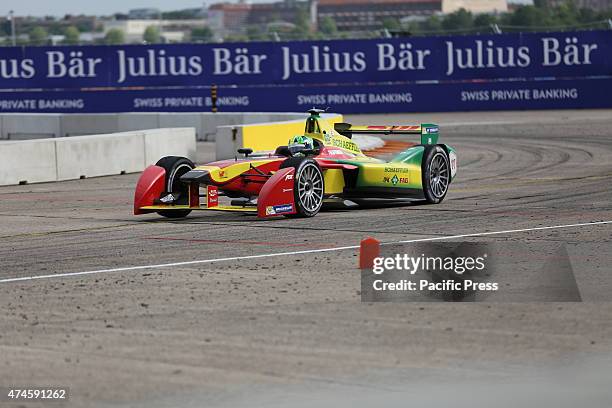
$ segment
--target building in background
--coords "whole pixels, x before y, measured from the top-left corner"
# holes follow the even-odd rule
[[[251,4],[243,3],[217,3],[210,6],[207,11],[209,27],[218,35],[224,36],[229,33],[244,31],[251,9]]]
[[[129,10],[128,15],[129,20],[138,20],[157,19],[161,19],[161,11],[156,8],[140,8],[136,9]]]
[[[336,23],[339,30],[346,31],[365,31],[381,29],[385,20],[392,19],[404,21],[415,21],[422,20],[434,14],[448,14],[463,8],[475,14],[489,13],[496,14],[508,11],[507,0],[317,0],[313,0],[316,5],[318,21],[326,17],[331,17]]]
[[[324,19],[329,18],[333,19],[339,31],[352,32],[380,30],[386,20],[416,21],[425,19],[434,14],[448,14],[463,8],[475,14],[486,13],[499,13],[506,12],[508,8],[506,0],[284,0],[268,3],[249,3],[245,2],[233,3],[228,2],[213,4],[207,10],[210,27],[222,36],[228,33],[245,32],[247,26],[255,26],[264,27],[270,24],[290,24],[295,22],[297,13],[302,12],[308,15],[310,24],[313,28]]]
[[[591,9],[597,11],[605,11],[612,10],[612,0],[573,0],[575,5],[579,8]],[[556,7],[561,5],[567,1],[565,0],[547,0],[547,4],[552,7]]]
[[[316,4],[317,22],[328,17],[334,20],[338,29],[342,31],[369,31],[381,29],[385,20],[394,19],[398,20],[408,17],[426,17],[436,13],[442,12],[442,4],[443,0],[317,0]]]
[[[102,43],[104,39],[105,35],[103,32],[86,32],[84,33],[80,33],[79,36],[79,44],[89,44]]]
[[[310,14],[310,8],[311,2],[308,0],[282,0],[280,1],[265,3],[249,3],[242,1],[235,3],[226,2],[213,4],[209,6],[206,13],[208,18],[210,28],[222,37],[227,34],[236,33],[244,33],[248,26],[256,26],[263,29],[270,25],[291,25],[295,22],[297,14],[300,10]],[[309,20],[316,22],[316,18],[309,14]]]
[[[256,3],[252,4],[247,21],[248,24],[253,25],[264,25],[272,23],[295,23],[297,13],[301,10],[310,13],[310,5],[308,1],[283,0],[271,3]]]
[[[158,29],[164,42],[182,42],[189,37],[192,29],[197,28],[202,28],[207,25],[207,21],[203,19],[185,20],[115,20],[104,20],[103,27],[104,34],[113,29],[117,29],[123,32],[126,43],[139,43],[143,41],[143,37],[147,28],[152,26]]]
[[[474,14],[494,14],[503,13],[508,11],[508,5],[506,0],[442,0],[442,13],[445,14],[452,13],[462,8]]]

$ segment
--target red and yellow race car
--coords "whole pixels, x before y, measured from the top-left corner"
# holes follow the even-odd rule
[[[345,123],[336,123],[332,126],[326,125],[320,116],[321,110],[311,109],[306,120],[304,135],[295,136],[287,146],[280,146],[273,152],[254,152],[248,148],[238,149],[239,157],[196,167],[189,159],[175,156],[165,157],[143,171],[136,187],[134,205],[134,214],[157,213],[168,218],[181,218],[196,210],[256,212],[262,218],[279,216],[296,217],[311,217],[317,214],[326,202],[350,200],[357,203],[361,200],[373,198],[424,200],[429,203],[439,203],[445,198],[450,184],[457,172],[457,156],[453,147],[438,143],[438,126],[434,124],[399,126],[355,126]],[[356,134],[406,135],[420,135],[421,143],[407,149],[388,161],[365,156],[351,137]]]

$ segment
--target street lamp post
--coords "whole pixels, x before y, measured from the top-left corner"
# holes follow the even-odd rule
[[[161,9],[158,12],[158,25],[159,39],[161,42],[165,42],[163,39],[163,17]]]
[[[11,33],[12,45],[15,46],[16,46],[16,39],[15,24],[14,11],[12,10],[10,10],[9,14],[9,18],[11,22]]]

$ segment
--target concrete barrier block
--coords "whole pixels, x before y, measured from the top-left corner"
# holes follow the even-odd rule
[[[118,119],[119,115],[115,114],[66,114],[61,116],[61,133],[62,137],[69,136],[104,134],[114,133],[119,131],[119,126]]]
[[[120,114],[117,114],[117,131],[122,132],[136,131],[150,129],[155,129],[159,128],[159,114],[155,113],[124,113]]]
[[[6,114],[2,116],[2,138],[12,140],[37,139],[58,137],[61,135],[60,122],[60,115],[54,114]]]
[[[268,113],[248,112],[246,113],[215,113],[217,114],[207,113],[203,113],[203,127],[207,136],[206,140],[211,141],[215,141],[217,137],[217,127],[222,126],[239,126],[247,124],[268,123],[273,117],[275,121],[283,121],[296,119],[304,119],[306,115],[298,113]]]
[[[0,185],[14,185],[23,182],[31,183],[57,181],[56,166],[55,139],[46,139],[44,140],[20,141],[5,141],[0,143]]]
[[[266,113],[249,112],[243,114],[241,120],[238,124],[253,124],[269,122],[270,114]]]
[[[242,126],[221,126],[217,128],[216,141],[215,145],[216,147],[216,159],[219,160],[227,159],[235,157],[237,149],[243,146],[243,130]]]
[[[211,141],[216,141],[217,126],[228,126],[242,123],[239,119],[243,115],[239,113],[201,113],[201,124],[203,135],[203,137],[198,140]]]
[[[265,123],[271,120],[278,121],[282,121],[305,118],[305,114],[295,113],[279,113],[275,114],[255,112],[239,113],[227,113],[225,112],[213,113],[206,112],[202,114],[202,127],[205,137],[198,140],[215,141],[216,139],[217,127],[222,126],[237,126],[245,124]]]
[[[298,120],[304,120],[308,115],[304,113],[281,113],[259,112],[248,112],[242,114],[242,122],[239,124],[257,124],[275,122],[282,122]]]
[[[272,113],[268,114],[268,121],[273,122],[277,122],[297,120],[305,120],[308,116],[308,114],[304,113]]]
[[[19,129],[24,137],[40,137],[40,134],[23,132],[51,131],[50,137],[56,134],[68,134],[73,136],[34,141],[5,143],[22,143],[10,148],[3,143],[0,158],[0,184],[15,184],[21,181],[33,182],[74,179],[134,172],[140,171],[163,156],[174,155],[196,159],[196,129],[201,128],[201,135],[208,136],[216,133],[216,159],[225,159],[234,157],[238,148],[247,146],[257,150],[272,150],[287,141],[290,136],[303,132],[303,122],[305,115],[301,113],[217,113],[161,114],[153,114],[45,115],[9,114],[0,116],[0,129],[3,135],[6,131]],[[194,124],[194,128],[164,128],[112,134],[103,134],[121,127],[128,128],[165,127],[177,122],[182,124],[189,122]],[[322,115],[324,120],[341,121],[341,115]],[[78,134],[92,134],[89,136],[74,136]],[[281,120],[271,124],[269,120]],[[25,169],[22,163],[29,163]]]
[[[196,143],[195,128],[170,128],[166,129],[162,129],[148,130],[144,132],[145,167],[155,163],[161,158],[165,156],[179,156],[186,157],[192,160],[196,160]]]
[[[202,126],[202,118],[203,114],[199,113],[159,113],[158,116],[159,128],[182,128],[186,127],[195,128],[196,136],[197,140],[205,140],[205,137]]]
[[[56,139],[57,161],[57,172],[58,180],[64,180],[77,179],[83,177],[91,177],[143,171],[145,162],[144,137],[144,132],[128,132],[106,135],[60,138]]]

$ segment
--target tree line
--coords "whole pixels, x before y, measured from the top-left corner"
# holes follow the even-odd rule
[[[352,38],[374,38],[383,35],[405,36],[418,35],[433,35],[496,32],[541,31],[554,31],[576,29],[612,28],[612,9],[600,12],[585,8],[580,8],[571,0],[556,7],[549,7],[546,0],[534,0],[534,5],[519,5],[511,12],[496,14],[474,14],[464,9],[445,15],[433,15],[421,21],[402,22],[398,19],[390,18],[381,22],[381,30],[357,33],[340,31],[331,17],[327,16],[320,20],[317,29],[311,29],[307,8],[298,8],[293,22],[289,24],[280,22],[263,25],[247,26],[244,33],[231,34],[224,37],[222,41],[318,40]],[[38,24],[28,28],[29,41],[19,40],[20,45],[45,45],[49,43],[49,34],[63,35],[62,44],[73,45],[80,43],[79,34],[90,27],[72,25],[67,27],[55,23],[47,27]],[[191,42],[211,42],[218,39],[209,27],[192,28],[186,39]],[[95,43],[116,45],[126,43],[125,33],[118,29],[111,29],[98,39]],[[143,36],[144,43],[159,43],[163,41],[163,37],[159,29],[154,25],[148,27]],[[0,25],[0,36],[5,36],[5,46],[10,44],[10,25]],[[101,27],[97,27],[87,32],[95,31],[100,32]],[[183,16],[179,13],[172,17]]]
[[[500,32],[551,31],[596,28],[611,28],[612,9],[602,12],[587,8],[579,8],[574,1],[567,1],[556,7],[549,7],[546,0],[534,0],[534,5],[518,5],[512,12],[497,14],[474,14],[464,9],[442,16],[432,16],[421,22],[414,22],[404,25],[395,20],[384,21],[385,29],[403,31],[413,35],[427,35],[432,34],[486,32],[496,31]]]

